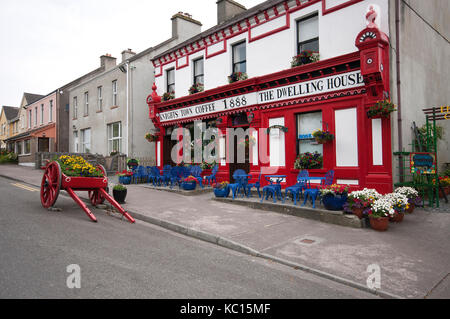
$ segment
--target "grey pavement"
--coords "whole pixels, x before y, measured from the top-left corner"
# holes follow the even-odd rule
[[[130,185],[128,189],[127,203],[123,207],[130,212],[153,221],[163,221],[177,225],[184,229],[210,234],[262,254],[272,256],[273,259],[315,270],[362,286],[366,286],[369,266],[375,264],[381,267],[381,290],[386,293],[408,298],[449,298],[450,262],[450,214],[442,213],[427,209],[418,209],[411,215],[406,216],[402,224],[390,224],[389,232],[381,233],[368,229],[356,229],[321,223],[317,221],[224,203],[212,200],[213,193],[190,197],[159,191],[140,185]],[[39,185],[42,172],[31,169],[14,166],[0,166],[0,175],[13,177],[31,184]],[[449,208],[447,203],[439,212],[448,212]]]
[[[0,177],[0,198],[2,203],[0,210],[0,298],[159,298],[206,299],[215,298],[242,299],[345,298],[371,299],[376,296],[347,286],[259,258],[249,256],[197,240],[142,222],[131,224],[115,215],[108,216],[103,210],[93,210],[100,223],[91,223],[72,200],[65,196],[58,197],[58,205],[63,211],[49,211],[40,206],[38,189]],[[81,289],[68,289],[67,284],[68,274],[67,267],[75,264],[80,267]]]

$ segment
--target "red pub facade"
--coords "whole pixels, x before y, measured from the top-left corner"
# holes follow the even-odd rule
[[[243,168],[254,177],[265,171],[288,176],[282,185],[287,186],[295,184],[299,170],[293,167],[298,155],[307,152],[318,152],[323,155],[323,166],[319,169],[309,169],[310,175],[322,177],[330,170],[334,170],[336,184],[350,185],[352,189],[374,188],[383,193],[391,192],[393,188],[392,165],[391,118],[368,118],[366,111],[377,102],[390,97],[389,38],[376,25],[368,12],[368,26],[358,34],[353,34],[351,38],[355,39],[355,52],[265,75],[258,76],[163,102],[153,84],[153,92],[147,100],[150,118],[156,130],[158,139],[154,144],[157,164],[160,168],[168,164],[175,165],[170,157],[173,146],[178,142],[170,140],[173,130],[190,126],[195,121],[214,122],[220,133],[218,161],[219,168],[218,181],[231,180],[233,171],[238,168]],[[237,164],[230,154],[236,154],[236,141],[230,141],[235,138],[227,133],[227,128],[254,128],[251,132],[255,143],[247,146],[245,163]],[[311,132],[317,128],[329,131],[336,139],[322,145],[312,142]],[[163,65],[172,62],[164,57],[153,63],[162,68],[159,76],[163,76]],[[177,66],[181,57],[174,55]],[[291,10],[286,7],[286,15]],[[180,56],[186,52],[179,50]],[[208,47],[208,42],[203,44]]]

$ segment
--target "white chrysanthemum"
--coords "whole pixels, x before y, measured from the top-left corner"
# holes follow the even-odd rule
[[[418,191],[413,188],[409,187],[400,187],[395,190],[395,193],[401,194],[406,196],[406,197],[410,199],[414,199],[418,197],[419,195]]]

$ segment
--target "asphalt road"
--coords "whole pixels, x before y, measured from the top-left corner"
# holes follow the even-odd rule
[[[373,295],[294,269],[232,251],[139,222],[133,225],[115,216],[108,215],[104,210],[92,210],[100,222],[93,224],[75,203],[61,192],[57,205],[63,211],[55,212],[42,208],[39,197],[39,189],[0,177],[0,298],[190,298],[246,298],[286,298],[374,298]],[[71,274],[67,272],[67,267],[74,264],[79,265],[81,289],[68,289],[66,280]]]

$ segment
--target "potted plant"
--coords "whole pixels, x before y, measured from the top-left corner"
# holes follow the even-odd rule
[[[320,60],[320,56],[319,52],[317,52],[309,50],[304,50],[298,55],[293,57],[293,58],[291,62],[291,67],[295,67],[300,66],[302,65],[316,62]]]
[[[396,107],[390,100],[386,99],[385,100],[381,100],[377,102],[374,106],[370,107],[367,113],[368,118],[375,118],[379,117],[384,118],[388,118],[392,112],[396,111]]]
[[[405,211],[405,210],[409,208],[409,204],[408,199],[405,195],[398,193],[390,193],[392,194],[388,194],[384,197],[391,201],[391,205],[394,210],[394,215],[390,217],[390,221],[398,223],[402,222],[404,217]]]
[[[145,139],[146,138],[148,142],[157,142],[158,140],[158,136],[150,133],[148,133],[145,135]]]
[[[312,134],[318,144],[324,144],[333,140],[334,140],[334,135],[327,131],[320,130],[316,130]]]
[[[119,155],[117,154],[120,154],[120,152],[115,150],[113,150],[110,154],[111,158],[113,156]]]
[[[172,91],[164,93],[162,97],[162,101],[167,101],[171,100],[175,98],[175,91]]]
[[[203,92],[204,90],[204,85],[201,83],[196,83],[192,85],[189,89],[189,94],[191,95],[196,93]]]
[[[300,154],[297,158],[294,164],[294,169],[300,170],[307,169],[321,169],[323,165],[323,156],[319,153],[318,152],[312,153],[308,152],[306,153]]]
[[[120,204],[124,204],[125,203],[125,199],[127,194],[127,187],[120,184],[113,186],[113,196],[116,201]]]
[[[244,72],[233,72],[229,77],[228,75],[228,80],[230,84],[235,82],[244,80],[248,79],[248,75]]]
[[[224,198],[228,197],[230,192],[229,183],[228,181],[224,181],[224,182],[213,184],[214,193],[216,197],[223,198]]]
[[[130,159],[127,161],[127,165],[129,168],[130,169],[137,167],[139,165],[139,161],[136,159]]]
[[[186,178],[180,183],[180,187],[184,190],[188,191],[195,190],[198,182],[197,178],[191,175]]]
[[[374,202],[375,201],[382,197],[377,191],[373,189],[369,189],[365,188],[364,190],[360,191],[355,191],[349,194],[348,199],[348,204],[349,208],[353,213],[353,214],[362,219],[371,207]]]
[[[439,179],[439,183],[443,190],[446,195],[449,195],[450,193],[450,177],[448,176],[440,176]],[[442,198],[443,196],[440,192],[440,197]]]
[[[123,172],[117,172],[116,174],[118,177],[120,185],[121,184],[127,185],[131,184],[131,180],[133,173],[129,171],[125,170],[121,171]]]
[[[368,213],[372,229],[379,231],[386,231],[389,226],[389,218],[394,216],[395,212],[392,206],[391,200],[384,196],[377,200],[372,204],[371,208]]]
[[[319,190],[322,198],[322,202],[327,210],[336,211],[344,210],[342,209],[347,200],[348,194],[349,186],[345,186],[336,184],[332,185],[326,186]]]
[[[415,209],[416,205],[420,205],[421,201],[421,199],[417,190],[411,187],[400,187],[395,190],[395,193],[401,194],[407,197],[408,199],[409,206],[406,210],[406,212],[410,214],[413,213],[414,209]]]

